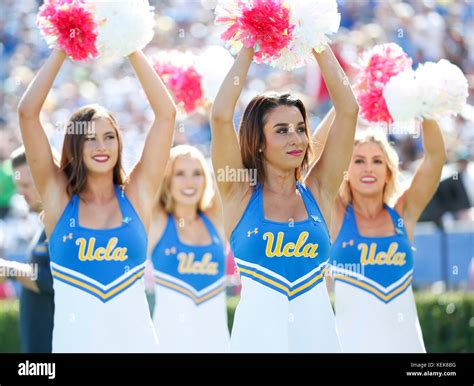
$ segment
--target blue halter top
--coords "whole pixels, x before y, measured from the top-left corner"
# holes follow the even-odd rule
[[[240,275],[245,276],[280,293],[290,301],[310,290],[323,281],[324,269],[328,260],[330,241],[327,227],[317,203],[308,188],[299,182],[296,182],[296,187],[300,193],[308,214],[308,218],[300,221],[276,222],[264,218],[263,191],[261,184],[257,185],[242,217],[232,233],[230,243]]]
[[[198,306],[222,292],[225,288],[225,253],[224,246],[212,223],[202,212],[197,212],[204,223],[211,238],[211,243],[207,245],[188,245],[180,241],[173,216],[169,214],[166,228],[160,240],[153,249],[152,258],[154,269],[154,278],[155,284],[164,286],[191,298]]]
[[[114,186],[115,193],[119,204],[122,216],[122,225],[109,229],[94,229],[83,227],[79,224],[78,216],[80,199],[74,194],[65,209],[51,235],[49,242],[49,247],[51,259],[51,267],[53,278],[75,287],[81,290],[105,303],[113,299],[131,286],[143,276],[147,247],[147,233],[139,217],[123,191],[118,186]]]
[[[390,215],[396,231],[394,235],[383,237],[367,237],[360,235],[357,225],[353,207],[349,204],[346,210],[340,232],[330,251],[332,269],[336,283],[340,281],[354,286],[369,293],[385,303],[389,302],[405,291],[411,284],[414,263],[411,245],[405,229],[403,220],[395,210],[384,204],[384,207]]]

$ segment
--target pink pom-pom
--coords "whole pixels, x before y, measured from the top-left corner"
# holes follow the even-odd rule
[[[357,95],[358,102],[361,108],[361,114],[364,118],[370,122],[383,122],[392,123],[393,121],[392,116],[391,116],[387,107],[386,102],[383,96],[383,89],[377,89],[373,88],[373,89],[362,92]]]
[[[370,122],[383,122],[392,123],[393,120],[388,110],[383,95],[383,89],[392,76],[411,68],[412,64],[412,60],[406,54],[401,47],[394,43],[376,45],[374,48],[363,53],[361,61],[358,67],[357,82],[356,88],[358,101],[361,108],[361,115]]]
[[[55,45],[64,51],[74,60],[84,60],[98,56],[98,51],[96,45],[97,32],[93,14],[86,9],[83,0],[46,0],[40,8],[37,18],[37,24],[50,47]]]
[[[193,65],[182,61],[181,54],[175,53],[171,53],[168,58],[171,58],[171,60],[158,57],[154,57],[152,61],[154,69],[160,76],[169,88],[174,96],[176,103],[183,108],[188,115],[204,105],[204,99],[202,85],[202,76],[198,73]],[[178,59],[173,63],[173,58]]]
[[[221,35],[222,39],[229,42],[230,46],[234,51],[240,45],[250,48],[254,48],[255,52],[254,59],[256,63],[270,63],[275,59],[279,57],[282,49],[289,46],[292,40],[292,35],[294,27],[290,22],[290,9],[280,0],[224,0],[216,9],[216,23],[225,25],[227,28]]]

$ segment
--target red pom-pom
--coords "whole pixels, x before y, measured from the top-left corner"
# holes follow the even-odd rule
[[[84,60],[98,56],[98,51],[96,45],[96,25],[93,14],[86,9],[83,0],[46,0],[40,8],[37,19],[37,24],[49,46],[56,46],[64,51],[74,60]]]
[[[284,5],[282,0],[236,0],[224,1],[216,9],[216,23],[225,25],[228,28],[222,33],[221,38],[229,42],[231,48],[235,51],[239,45],[243,45],[248,48],[252,47],[255,51],[254,59],[258,63],[264,62],[269,63],[280,56],[282,49],[286,47],[291,43],[294,26],[290,22],[290,11],[288,7]]]
[[[178,53],[171,53],[168,60],[158,57],[153,57],[153,65],[155,70],[170,89],[178,105],[182,107],[187,114],[191,113],[204,105],[204,99],[201,81],[203,77],[198,73],[193,65],[188,63],[183,63],[183,57]],[[173,64],[173,58],[177,59]]]
[[[385,84],[389,81],[391,77],[412,67],[412,61],[403,50],[401,47],[394,43],[390,43],[376,46],[363,54],[359,69],[356,88],[358,101],[361,108],[361,115],[370,122],[383,122],[392,123],[393,120],[388,110],[383,95],[383,91]]]

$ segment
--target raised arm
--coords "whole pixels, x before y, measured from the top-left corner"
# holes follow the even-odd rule
[[[142,51],[137,51],[128,56],[128,58],[139,80],[154,113],[154,120],[148,132],[145,142],[143,151],[140,159],[133,169],[130,175],[130,182],[127,188],[134,195],[139,197],[139,204],[147,214],[153,206],[156,195],[162,180],[169,157],[170,149],[173,141],[176,113],[176,106],[171,96],[166,87]]]
[[[223,170],[227,167],[235,170],[243,168],[239,144],[233,122],[234,113],[237,102],[244,86],[247,75],[254,53],[252,48],[242,48],[229,72],[223,82],[212,106],[211,115],[212,141],[211,145],[212,157],[212,163],[216,176],[219,176],[219,171]],[[218,178],[217,184],[220,192],[223,196],[224,201],[230,195],[232,188],[236,186],[235,182],[224,181]]]
[[[217,189],[217,183],[213,177],[213,184],[215,189],[214,191],[214,195],[210,203],[210,205],[207,209],[205,213],[210,218],[220,235],[223,241],[226,238],[225,234],[223,216],[223,207],[222,202],[219,191]]]
[[[443,137],[440,128],[436,121],[430,120],[425,120],[422,125],[423,135],[424,156],[415,173],[412,181],[409,187],[402,195],[399,199],[395,207],[402,216],[405,222],[405,226],[410,237],[412,236],[414,227],[424,209],[431,199],[439,183],[443,166],[446,160],[446,154]]]
[[[334,108],[331,108],[328,113],[327,113],[319,124],[312,137],[312,141],[314,146],[315,156],[314,160],[317,164],[317,162],[322,154],[326,143],[330,128],[334,120],[335,112]]]
[[[48,209],[48,198],[52,198],[52,188],[56,189],[60,187],[66,196],[66,188],[65,179],[58,166],[55,164],[52,152],[48,139],[40,120],[40,112],[55,79],[66,57],[65,53],[59,50],[53,50],[50,55],[26,90],[20,101],[18,107],[19,123],[29,166],[37,189],[41,197],[46,210]]]
[[[321,201],[323,213],[328,220],[329,215],[340,185],[343,179],[343,175],[349,164],[352,152],[359,108],[357,101],[350,84],[344,72],[329,46],[321,53],[313,52],[321,70],[322,75],[326,84],[334,107],[335,113],[329,132],[324,149],[318,161],[308,174],[306,182]]]

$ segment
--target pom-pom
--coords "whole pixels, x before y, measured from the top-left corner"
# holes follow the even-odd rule
[[[188,114],[203,106],[205,102],[201,82],[202,77],[196,70],[194,63],[195,59],[193,55],[189,53],[182,53],[178,51],[173,51],[159,55],[155,55],[152,59],[153,67],[171,91],[178,106]]]
[[[94,20],[93,14],[86,8],[85,3],[81,0],[45,0],[44,4],[40,7],[37,19],[37,24],[44,38],[50,47],[56,47],[64,51],[74,60],[85,60],[98,56],[98,52],[96,44],[97,36],[96,30],[97,26]]]
[[[417,69],[415,74],[419,89],[419,93],[421,102],[421,115],[426,118],[431,119],[438,119],[443,116],[450,115],[455,115],[461,112],[466,102],[468,95],[468,85],[467,80],[460,68],[446,60],[443,59],[436,63],[430,62],[420,65]]]
[[[150,6],[148,0],[87,0],[88,5],[93,9],[98,26],[98,35],[97,44],[102,55],[110,57],[122,57],[127,56],[133,52],[144,48],[153,38],[155,25],[153,7]]]
[[[337,10],[337,5],[336,0],[294,0],[289,2],[291,16],[290,21],[295,27],[293,31],[293,39],[289,47],[283,49],[280,57],[273,62],[272,65],[287,70],[291,70],[305,65],[314,60],[312,53],[313,48],[318,52],[322,52],[330,40],[327,35],[332,34],[337,32],[339,28],[341,17]]]
[[[212,101],[214,100],[218,92],[220,86],[228,72],[234,63],[234,60],[228,50],[220,46],[209,46],[200,54],[196,61],[196,69],[202,76],[202,87],[206,99]]]
[[[384,87],[383,94],[389,113],[395,122],[402,122],[407,123],[412,122],[419,117],[421,107],[421,103],[418,91],[418,84],[415,78],[415,73],[411,68],[392,77]]]
[[[391,78],[399,73],[411,68],[412,61],[406,54],[401,47],[393,43],[374,46],[376,47],[363,53],[359,67],[358,77],[356,86],[358,99],[359,104],[361,108],[361,115],[370,122],[381,122],[392,123],[393,121],[388,110],[383,94],[383,90],[385,85]]]
[[[358,94],[357,97],[361,110],[361,114],[367,121],[372,122],[381,122],[392,123],[393,120],[389,112],[385,101],[383,97],[383,89],[376,89],[374,88]]]
[[[468,94],[467,80],[460,69],[446,60],[442,59],[437,63],[429,62],[420,65],[415,72],[410,69],[392,77],[385,86],[383,95],[391,116],[395,122],[409,122],[419,118],[438,119],[444,116],[460,113],[465,105]]]
[[[292,34],[294,26],[290,24],[290,11],[287,5],[281,0],[220,0],[215,10],[216,16],[216,24],[225,26],[226,30],[221,34],[221,38],[227,42],[231,50],[234,54],[243,46],[250,48],[255,48],[254,59],[256,63],[270,63],[281,55],[281,50],[288,46],[292,40]]]
[[[376,83],[377,86],[386,84],[391,77],[407,69],[411,68],[412,64],[412,60],[408,56],[401,47],[394,43],[388,43],[375,46],[371,49],[366,51],[362,54],[361,60],[358,66],[359,70],[358,75],[358,81],[362,84],[370,85]]]

